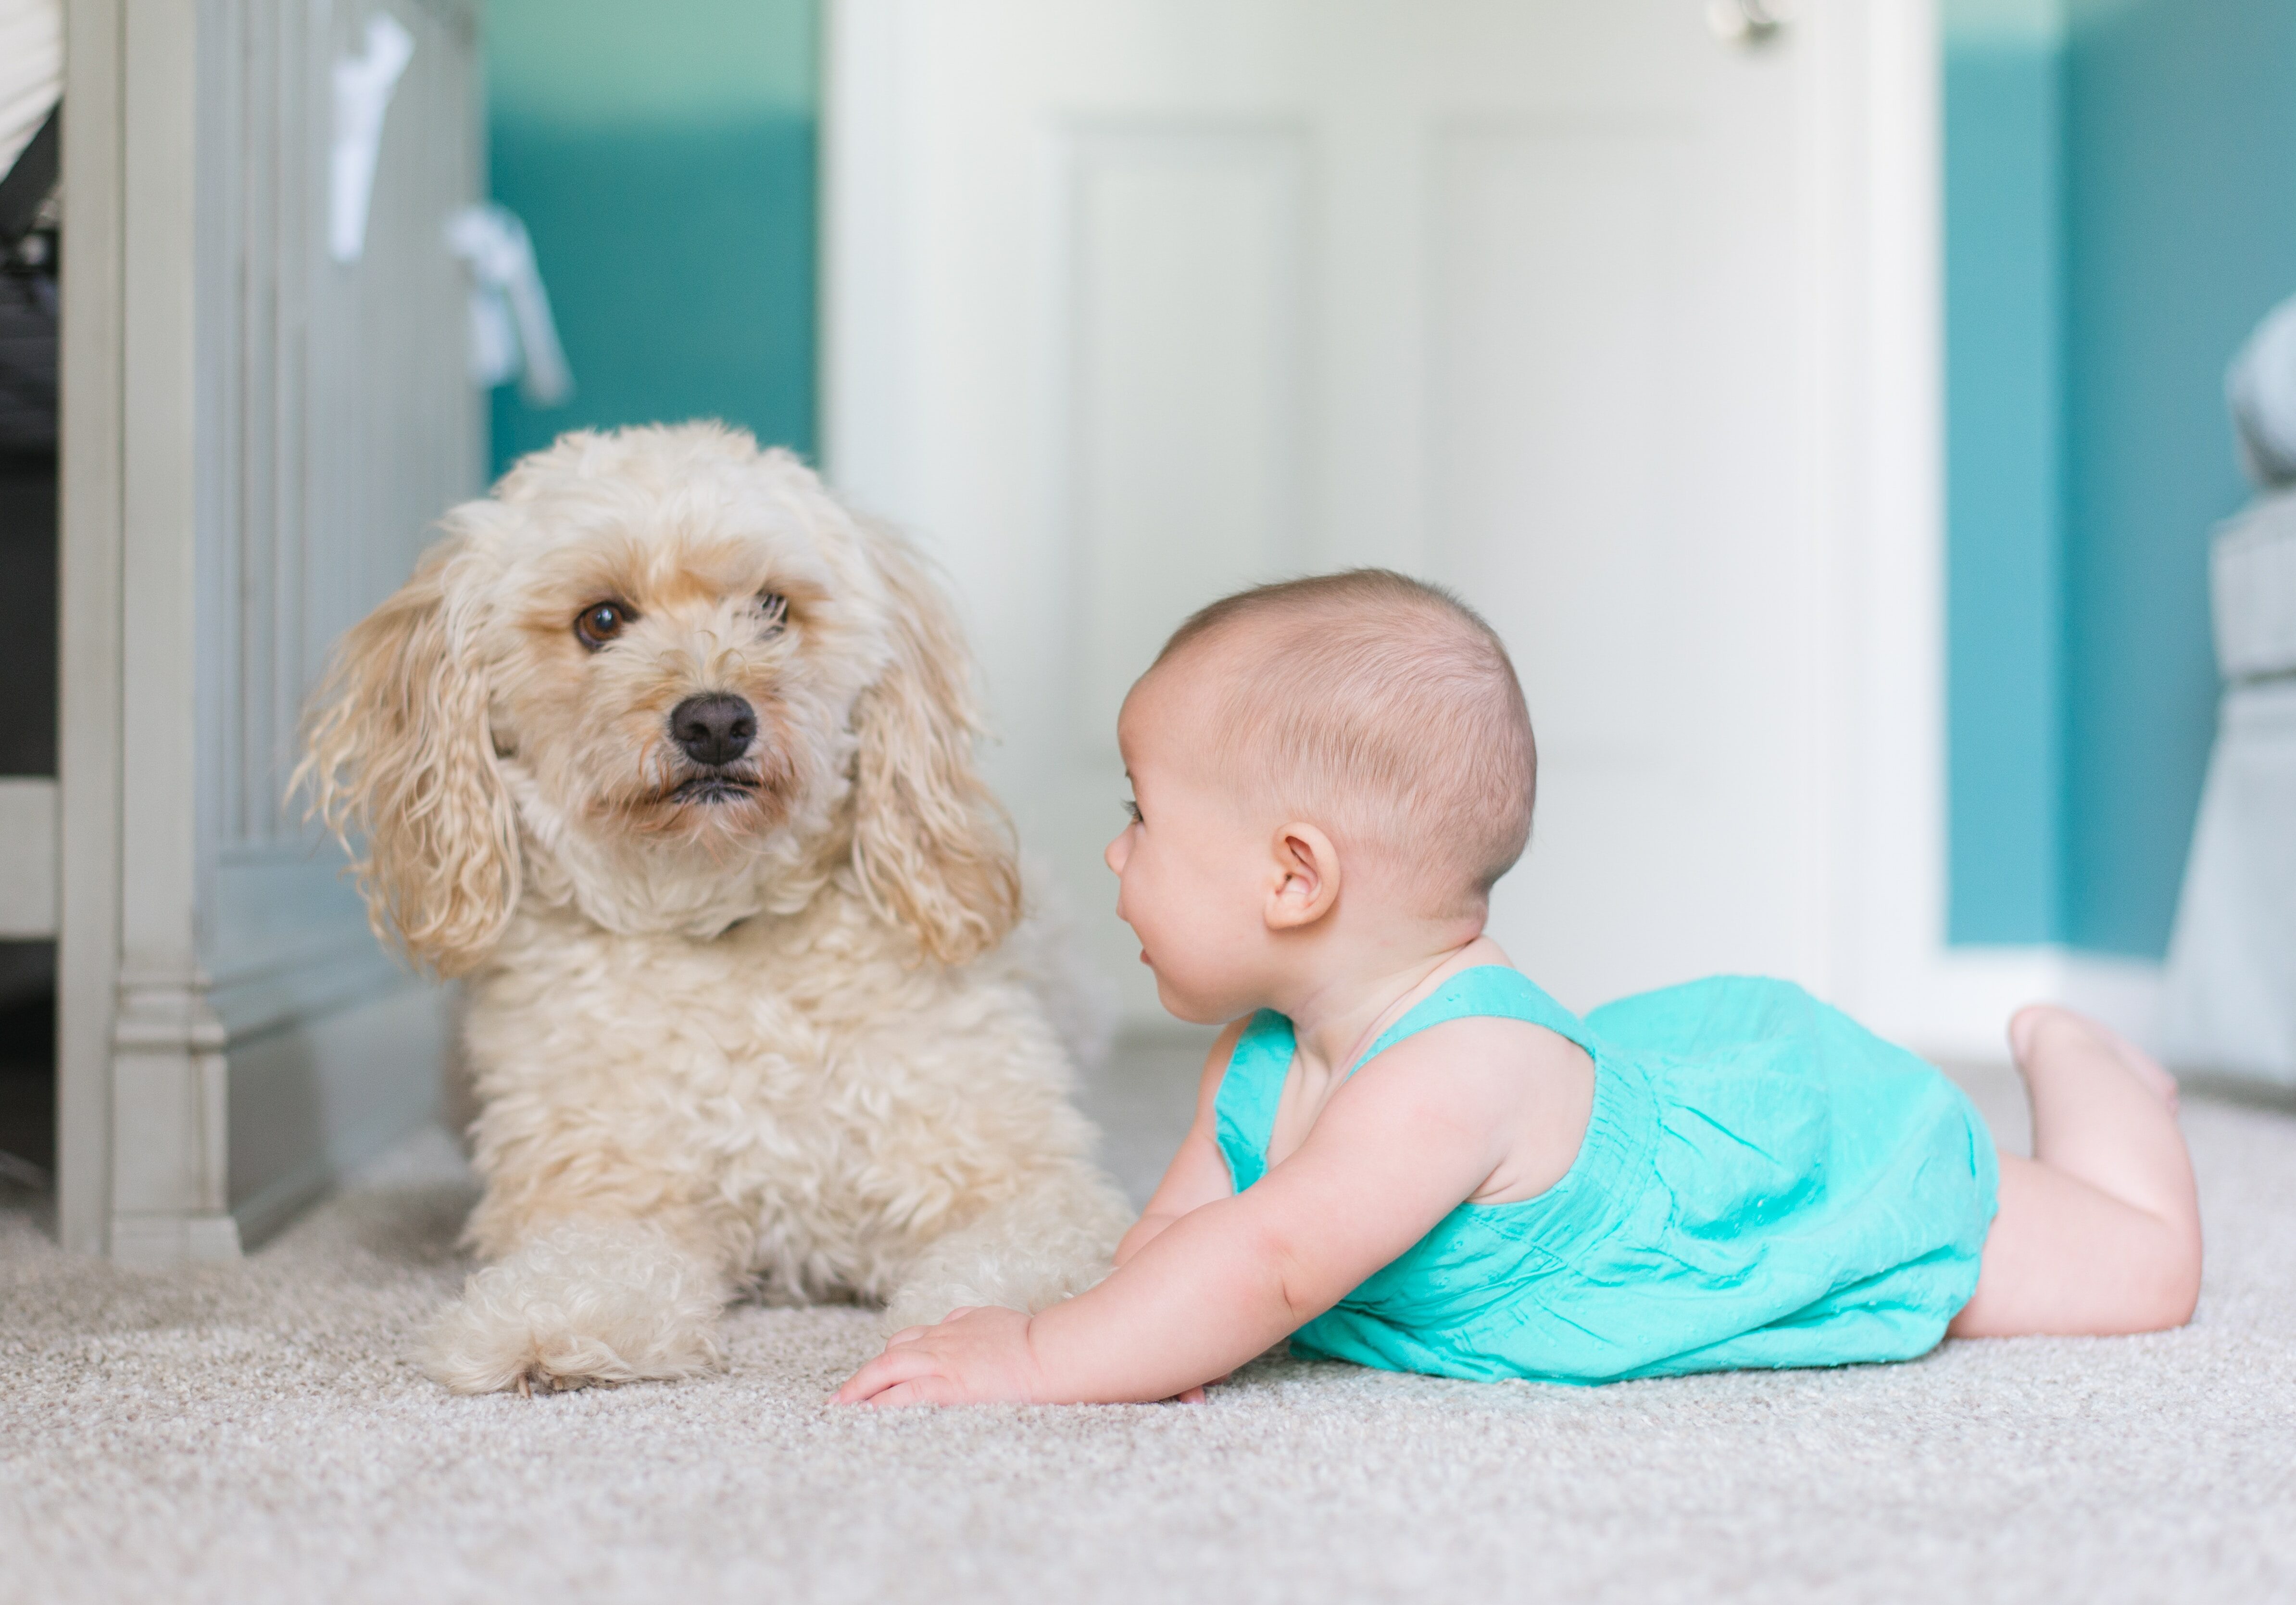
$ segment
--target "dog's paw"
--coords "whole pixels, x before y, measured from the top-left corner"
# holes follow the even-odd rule
[[[467,1280],[463,1298],[447,1310],[430,1330],[425,1345],[425,1369],[432,1378],[458,1394],[577,1388],[593,1384],[681,1379],[722,1367],[726,1355],[716,1327],[726,1296],[718,1279],[660,1231],[636,1224],[586,1223],[560,1225]]]

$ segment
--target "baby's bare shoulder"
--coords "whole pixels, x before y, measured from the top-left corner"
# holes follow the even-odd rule
[[[1490,1156],[1491,1169],[1472,1196],[1477,1202],[1500,1202],[1533,1197],[1561,1178],[1576,1158],[1591,1115],[1595,1069],[1589,1054],[1569,1038],[1539,1025],[1504,1017],[1464,1017],[1427,1027],[1382,1053],[1355,1078],[1365,1084],[1365,1115],[1394,1118],[1411,1109],[1473,1136]]]

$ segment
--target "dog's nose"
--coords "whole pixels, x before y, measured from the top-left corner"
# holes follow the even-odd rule
[[[713,692],[684,699],[669,714],[671,736],[694,762],[718,766],[734,761],[747,753],[757,734],[757,720],[750,704],[738,696]]]

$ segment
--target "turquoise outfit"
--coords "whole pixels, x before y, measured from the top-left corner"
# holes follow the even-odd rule
[[[1467,1378],[1587,1383],[1727,1369],[1818,1366],[1913,1358],[1933,1347],[1975,1289],[1980,1251],[1995,1211],[1998,1168],[1990,1135],[1970,1101],[1937,1070],[1787,983],[1725,976],[1609,1003],[1580,1021],[1515,970],[1486,966],[1455,975],[1379,1037],[1362,1064],[1416,1033],[1459,1017],[1502,1017],[1539,1024],[1580,1045],[1595,1065],[1592,1114],[1579,1154],[1562,1180],[1536,1198],[1504,1204],[1463,1203],[1406,1252],[1293,1336],[1293,1350],[1382,1368]],[[1216,1097],[1218,1141],[1239,1193],[1259,1181],[1295,1041],[1289,1020],[1262,1010],[1241,1034]]]

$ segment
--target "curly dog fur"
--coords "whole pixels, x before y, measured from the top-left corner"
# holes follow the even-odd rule
[[[411,581],[346,636],[314,710],[301,778],[321,815],[351,849],[377,934],[433,973],[468,977],[466,1045],[479,1104],[472,1156],[486,1186],[466,1238],[488,1261],[429,1339],[430,1373],[458,1392],[681,1377],[722,1363],[717,1318],[732,1296],[883,1301],[900,1325],[974,1303],[1037,1308],[1096,1280],[1128,1213],[1089,1156],[1095,1134],[1070,1104],[1071,1064],[1047,1009],[1046,966],[1033,962],[1009,829],[976,772],[970,658],[948,607],[907,547],[847,512],[797,459],[715,424],[574,433],[516,465],[488,498],[455,508]],[[697,697],[736,698],[750,718],[714,745],[672,715]]]

